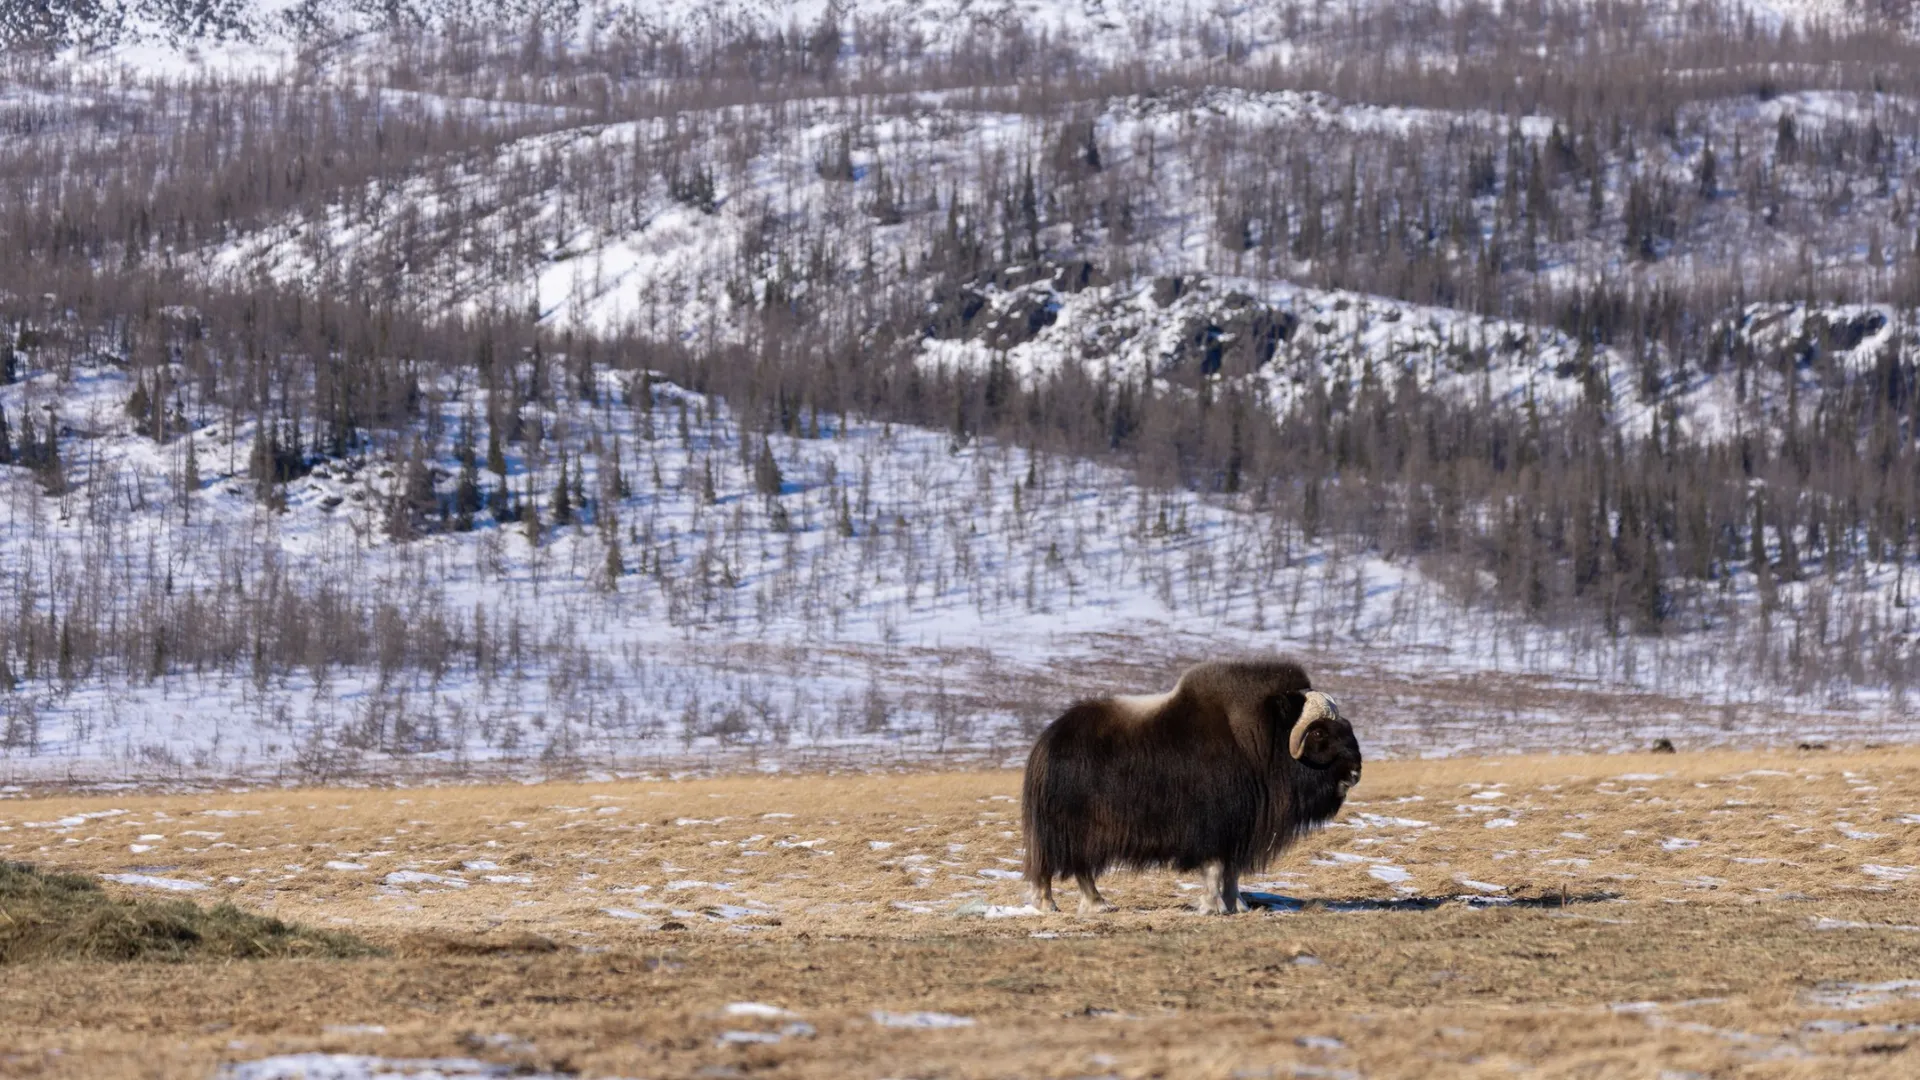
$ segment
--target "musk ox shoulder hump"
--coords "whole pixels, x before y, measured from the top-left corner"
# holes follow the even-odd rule
[[[1116,718],[1137,721],[1147,720],[1159,714],[1166,705],[1173,700],[1178,691],[1177,688],[1157,694],[1139,695],[1120,695],[1107,699]]]
[[[1209,662],[1194,665],[1183,676],[1180,683],[1214,699],[1239,700],[1263,698],[1278,692],[1305,692],[1311,690],[1311,682],[1304,668],[1296,661],[1284,658]]]

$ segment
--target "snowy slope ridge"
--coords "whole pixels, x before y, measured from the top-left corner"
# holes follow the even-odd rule
[[[0,777],[245,777],[311,781],[381,773],[533,772],[884,760],[954,751],[1002,761],[1064,703],[1095,692],[1155,690],[1193,658],[1233,651],[1302,652],[1358,716],[1372,754],[1641,746],[1659,735],[1702,742],[1916,736],[1910,711],[1889,691],[1817,686],[1798,696],[1748,682],[1733,662],[1794,647],[1788,635],[1731,619],[1720,629],[1653,641],[1525,624],[1406,564],[1301,535],[1245,498],[1142,489],[1113,468],[910,428],[824,420],[816,437],[744,438],[725,405],[660,382],[602,373],[590,399],[555,389],[524,421],[543,433],[479,476],[484,492],[535,492],[533,524],[479,511],[472,525],[401,539],[395,510],[418,482],[447,513],[464,467],[456,450],[404,467],[387,452],[330,460],[285,485],[283,512],[262,505],[244,471],[259,429],[184,410],[195,429],[159,444],[133,430],[127,378],[109,362],[63,382],[44,371],[0,391],[0,407],[17,419],[58,402],[68,495],[47,499],[27,468],[0,468],[8,544],[0,548],[0,586],[71,635],[148,622],[162,628],[126,662],[105,658],[83,669],[42,651],[0,695]],[[1824,604],[1864,603],[1887,629],[1907,619],[1879,574]],[[438,387],[435,423],[452,432],[488,406],[484,390]],[[406,604],[405,641],[382,630],[391,604]],[[1812,580],[1782,591],[1829,590]]]
[[[538,19],[550,33],[702,36],[810,32],[826,24],[880,29],[936,52],[951,49],[972,35],[1016,32],[1052,38],[1101,55],[1153,54],[1168,24],[1200,29],[1236,45],[1251,60],[1284,53],[1296,7],[1288,4],[1170,6],[1150,0],[496,0],[484,3],[477,0],[59,0],[22,7],[0,25],[10,37],[67,42],[93,48],[143,44],[181,46],[244,43],[292,48],[376,33],[395,23],[425,27],[520,27]],[[1773,0],[1750,6],[1762,21],[1835,22],[1857,14],[1840,0]]]
[[[1446,398],[1558,408],[1601,397],[1624,435],[1645,436],[1659,408],[1671,432],[1706,442],[1767,428],[1798,381],[1812,409],[1823,390],[1809,361],[1824,357],[1867,371],[1887,347],[1912,340],[1915,321],[1886,305],[1752,305],[1722,323],[1723,346],[1799,360],[1740,388],[1724,371],[1693,369],[1647,381],[1624,346],[1585,346],[1562,329],[1341,289],[1313,288],[1286,280],[1287,262],[1268,265],[1218,251],[1219,220],[1203,198],[1208,164],[1176,136],[1195,127],[1242,134],[1249,148],[1268,136],[1308,140],[1325,131],[1356,133],[1392,144],[1504,129],[1492,115],[1348,104],[1324,94],[1213,89],[1104,101],[1092,128],[1112,172],[1152,157],[1152,191],[1124,246],[1062,224],[1043,227],[1048,257],[998,266],[929,299],[920,357],[926,368],[982,372],[1002,361],[1021,379],[1042,380],[1072,365],[1094,376],[1189,385],[1216,374],[1245,383],[1283,417],[1311,385],[1334,397],[1372,378],[1391,395],[1404,377]],[[293,214],[197,252],[196,263],[207,277],[241,284],[263,274],[284,284],[340,293],[373,280],[439,309],[472,314],[537,305],[547,325],[611,333],[631,328],[708,341],[742,341],[763,298],[779,292],[803,301],[816,281],[794,281],[789,258],[760,252],[768,226],[833,237],[851,277],[856,249],[870,272],[938,243],[941,211],[903,206],[899,223],[875,223],[870,207],[891,163],[935,192],[974,188],[996,163],[1046,156],[1058,126],[1045,116],[959,107],[925,94],[870,115],[863,99],[824,97],[780,106],[786,123],[756,143],[756,156],[721,175],[713,206],[690,206],[647,161],[673,126],[664,121],[594,124],[557,109],[545,117],[558,128],[508,140],[495,153],[438,162],[398,181],[382,178],[314,213]],[[1804,94],[1790,103],[1802,116],[1861,121],[1881,104]],[[769,109],[741,106],[691,118],[717,132],[762,121]],[[818,164],[850,132],[851,183],[822,177]],[[1547,117],[1519,117],[1511,130],[1538,148],[1556,128]],[[517,236],[517,262],[482,255],[477,236]],[[1692,262],[1635,269],[1649,289]],[[1116,285],[1104,272],[1122,254],[1136,276]],[[1777,101],[1747,119],[1765,129],[1785,108]],[[408,100],[394,107],[450,107]]]
[[[239,42],[300,46],[377,33],[396,19],[405,25],[438,28],[456,25],[518,28],[538,18],[551,32],[697,36],[810,32],[828,21],[886,27],[903,36],[918,36],[931,48],[951,47],[971,34],[1023,30],[1111,48],[1148,44],[1141,35],[1167,16],[1163,6],[1131,0],[862,0],[834,3],[823,0],[507,0],[495,4],[468,0],[230,0],[210,5],[199,0],[74,0],[35,18],[22,15],[18,34],[33,30],[92,48],[155,42],[176,45]],[[1224,23],[1225,14],[1202,8],[1190,17]],[[1275,29],[1261,11],[1250,24]]]

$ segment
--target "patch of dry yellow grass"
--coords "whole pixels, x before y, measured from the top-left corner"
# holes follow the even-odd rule
[[[1109,916],[951,917],[963,904],[1020,904],[1017,773],[997,772],[36,799],[0,801],[0,857],[95,873],[138,873],[207,884],[192,896],[356,933],[396,949],[384,960],[186,966],[73,965],[0,969],[0,1073],[49,1076],[206,1075],[218,1062],[304,1048],[483,1057],[608,1075],[687,1076],[709,1068],[781,1075],[1286,1075],[1297,1067],[1384,1076],[1493,1075],[1519,1066],[1545,1075],[1642,1076],[1667,1068],[1716,1075],[1913,1075],[1920,986],[1871,987],[1920,977],[1920,931],[1920,906],[1920,751],[1734,753],[1373,763],[1339,821],[1248,886],[1310,902],[1303,911],[1222,919],[1187,912],[1196,881],[1169,874],[1115,875],[1102,886],[1122,910]],[[724,1016],[725,1004],[746,999],[784,1006],[808,1026],[767,1045],[720,1042],[726,1030],[778,1030],[791,1021]],[[872,1012],[936,1009],[976,1021],[949,1031],[886,1029]],[[1519,898],[1533,906],[1474,908],[1458,897]]]

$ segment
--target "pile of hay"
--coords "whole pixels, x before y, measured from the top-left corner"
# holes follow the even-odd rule
[[[28,864],[0,861],[0,965],[44,960],[165,961],[299,957],[342,958],[370,955],[379,951],[350,935],[311,929],[248,913],[226,903],[207,909],[184,900],[119,899],[106,893],[94,879],[80,875],[43,872]]]

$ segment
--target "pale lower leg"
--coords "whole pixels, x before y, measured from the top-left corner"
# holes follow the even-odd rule
[[[1046,879],[1029,885],[1029,901],[1032,906],[1043,911],[1059,911],[1053,896],[1053,884],[1051,874]]]
[[[1082,897],[1079,907],[1080,913],[1110,912],[1117,909],[1106,901],[1098,891],[1093,875],[1083,874],[1076,876],[1076,881]]]
[[[1222,862],[1209,863],[1204,870],[1205,886],[1198,903],[1200,912],[1214,914],[1232,914],[1240,909],[1240,901],[1237,870]]]

